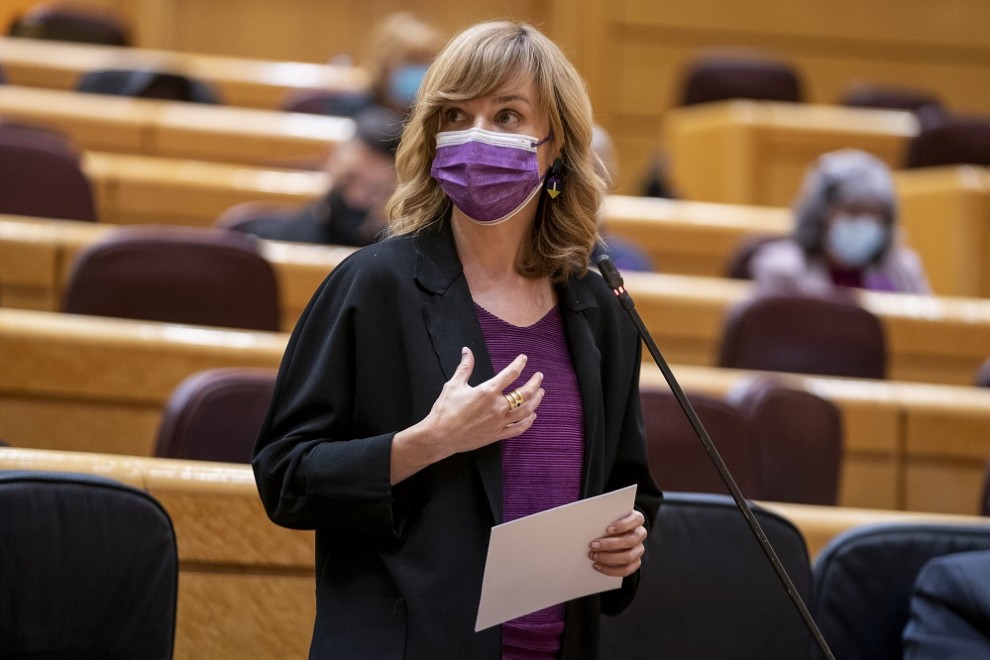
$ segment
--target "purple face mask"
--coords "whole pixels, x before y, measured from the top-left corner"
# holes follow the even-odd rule
[[[530,136],[493,132],[478,128],[436,134],[437,148],[431,171],[432,176],[458,209],[471,219],[483,224],[497,224],[510,218],[540,190],[542,178],[538,170],[537,147],[551,137],[540,140]]]

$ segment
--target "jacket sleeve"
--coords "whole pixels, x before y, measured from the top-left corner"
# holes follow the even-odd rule
[[[372,536],[391,537],[401,534],[401,516],[390,480],[391,433],[355,438],[352,429],[356,378],[355,341],[362,297],[359,268],[345,259],[324,282],[304,312],[290,338],[278,374],[274,394],[254,450],[252,463],[261,499],[270,518],[279,525],[300,529],[330,528],[340,531],[355,531]]]

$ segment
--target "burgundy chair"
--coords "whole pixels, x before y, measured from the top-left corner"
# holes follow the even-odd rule
[[[258,251],[256,238],[243,233],[217,228],[134,226],[114,229],[79,253],[70,272],[62,306],[63,312],[270,331],[279,330],[279,298],[275,276],[271,266]]]
[[[799,76],[796,70],[787,63],[756,54],[728,51],[708,54],[699,57],[689,65],[683,77],[681,104],[685,106],[716,101],[738,98],[790,102],[801,102],[803,98]]]
[[[276,371],[267,369],[237,368],[218,368],[195,373],[181,382],[172,393],[166,407],[157,437],[155,456],[169,458],[244,463],[250,462],[252,451],[274,390]]]
[[[729,492],[671,392],[667,389],[643,388],[640,392],[648,447],[650,471],[662,490],[729,494]],[[761,497],[757,471],[756,445],[747,421],[738,410],[724,400],[703,393],[689,393],[688,398],[743,495],[747,498]]]
[[[934,95],[928,92],[910,88],[897,87],[858,81],[848,86],[844,92],[840,104],[853,107],[893,109],[909,111],[913,112],[928,106],[941,106],[939,99]]]
[[[990,516],[990,458],[986,463],[980,510],[982,516]]]
[[[70,140],[60,133],[41,127],[0,121],[0,213],[95,222],[97,216],[91,184],[80,164],[80,154]]]
[[[990,165],[990,116],[955,116],[938,123],[922,127],[918,135],[910,140],[904,166],[910,168],[930,167],[943,165],[964,164],[986,166]]]
[[[749,421],[756,444],[761,498],[768,500],[833,506],[837,504],[843,444],[842,414],[834,403],[805,390],[789,387],[780,377],[768,374],[748,378],[730,391],[727,398]]]
[[[23,17],[13,22],[9,28],[9,35],[39,39],[123,46],[131,46],[128,26],[116,13],[91,6],[83,6],[78,3],[42,2],[29,9]]]
[[[752,295],[736,304],[730,309],[723,327],[718,366],[729,368],[803,373],[864,378],[886,378],[886,338],[880,321],[875,315],[858,305],[848,294],[838,291],[832,294],[809,294],[796,292],[758,289]]]

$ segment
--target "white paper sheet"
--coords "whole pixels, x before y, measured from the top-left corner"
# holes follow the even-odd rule
[[[576,598],[621,587],[622,578],[606,576],[594,570],[589,555],[591,541],[604,535],[607,526],[633,510],[636,491],[636,484],[608,493],[571,503],[496,526],[492,528],[477,620],[475,630],[479,631],[523,615]]]

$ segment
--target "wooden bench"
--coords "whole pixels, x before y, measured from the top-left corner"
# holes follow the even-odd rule
[[[967,385],[971,383],[990,346],[990,300],[982,299],[906,295],[864,291],[858,294],[861,304],[881,318],[888,336],[889,377],[898,380]],[[672,361],[688,364],[715,365],[720,344],[723,320],[729,308],[751,294],[752,283],[738,280],[648,273],[626,273],[626,282],[648,327]],[[74,252],[107,231],[107,225],[22,219],[0,220],[0,267],[5,274],[0,293],[9,304],[35,309],[56,309]],[[326,274],[352,249],[263,241],[263,251],[276,268],[282,297],[282,329],[289,330]],[[27,258],[29,249],[37,256]]]
[[[151,456],[161,416],[172,390],[188,375],[209,368],[237,366],[277,369],[288,335],[69,315],[2,308],[0,317],[0,437],[19,447]],[[845,443],[840,500],[844,506],[976,513],[984,464],[990,453],[990,390],[971,387],[789,375],[787,382],[836,402],[843,414]],[[724,394],[753,373],[674,363],[675,374],[685,390]],[[652,364],[643,363],[643,386],[663,386],[662,378]]]
[[[367,88],[367,75],[363,70],[350,66],[242,58],[137,48],[126,48],[88,44],[47,41],[1,36],[0,41],[0,59],[9,82],[14,85],[71,91],[75,90],[81,77],[88,72],[101,69],[160,69],[183,74],[210,84],[218,91],[224,104],[235,106],[276,110],[294,92],[311,89],[323,89],[344,92],[358,92]]]
[[[51,127],[66,133],[84,150],[102,151],[261,165],[290,164],[324,158],[334,145],[350,137],[354,130],[353,119],[226,106],[217,106],[81,93],[69,91],[2,85],[0,89],[0,115],[9,119]]]
[[[175,658],[232,657],[274,658],[304,657],[308,648],[314,616],[314,544],[312,532],[287,530],[270,523],[262,508],[249,466],[202,462],[113,456],[105,454],[0,448],[0,470],[7,469],[95,474],[116,479],[146,491],[165,507],[175,527],[180,563]],[[862,525],[892,522],[928,522],[942,524],[989,525],[990,518],[757,502],[794,523],[804,537],[812,560],[835,535]]]

